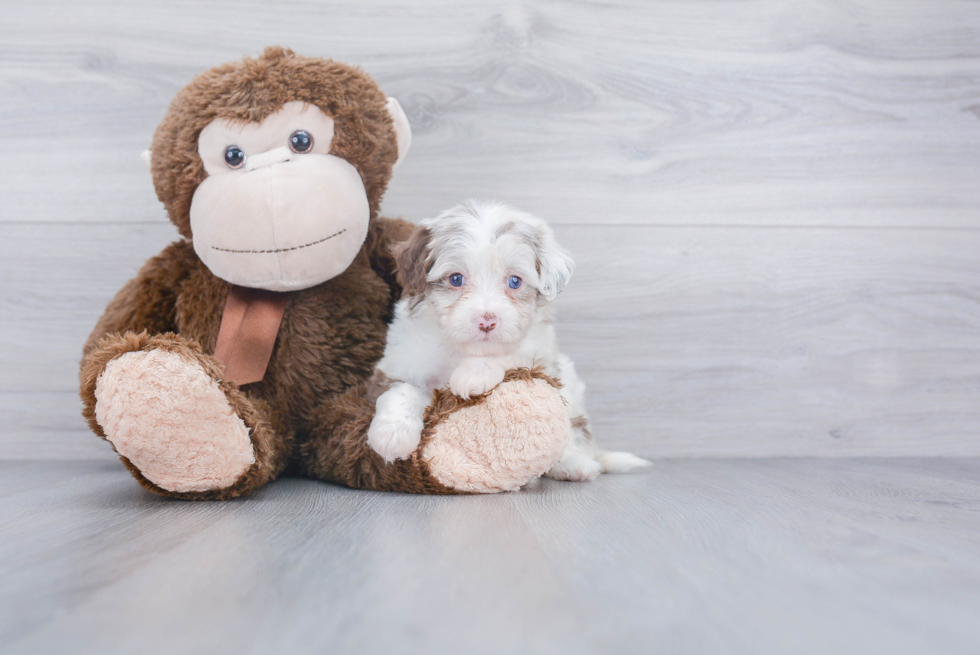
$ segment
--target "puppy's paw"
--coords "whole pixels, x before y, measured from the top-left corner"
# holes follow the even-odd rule
[[[367,442],[370,447],[388,462],[408,458],[416,449],[419,445],[423,428],[423,422],[416,418],[387,418],[377,413],[369,428]]]
[[[454,370],[450,377],[449,386],[452,393],[465,400],[471,397],[481,395],[493,389],[503,381],[505,374],[503,367],[495,362],[481,359],[465,360]]]
[[[581,482],[593,480],[601,471],[601,464],[590,456],[583,453],[567,453],[548,471],[547,476],[556,480]]]

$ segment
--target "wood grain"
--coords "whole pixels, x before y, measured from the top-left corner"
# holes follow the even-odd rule
[[[974,2],[841,2],[753,0],[744,2],[427,2],[149,2],[11,0],[0,6],[0,304],[0,403],[6,410],[0,457],[102,457],[102,443],[81,443],[74,391],[79,346],[113,292],[173,235],[138,158],[174,93],[197,72],[275,42],[361,64],[404,104],[415,132],[414,147],[387,194],[385,212],[419,219],[467,196],[498,196],[554,221],[581,264],[563,300],[562,339],[590,386],[597,427],[605,442],[653,456],[708,456],[980,454],[977,256],[980,194],[980,15]]]
[[[4,100],[0,124],[0,221],[165,221],[138,157],[176,91],[200,70],[280,42],[309,55],[329,56],[363,65],[405,107],[416,135],[413,151],[390,188],[385,209],[420,219],[469,196],[499,196],[559,222],[688,225],[905,226],[977,227],[980,223],[980,12],[965,0],[831,2],[760,0],[739,3],[614,1],[610,2],[370,2],[153,1],[71,3],[7,0],[0,8],[0,86]]]
[[[589,405],[599,436],[610,447],[629,448],[649,457],[730,456],[980,455],[980,348],[980,232],[969,230],[714,229],[559,225],[558,238],[578,260],[578,271],[558,301],[560,341],[589,387]],[[80,347],[105,304],[144,261],[177,235],[167,225],[6,225],[9,239],[0,244],[0,259],[8,263],[0,309],[7,318],[0,343],[0,403],[12,428],[0,437],[0,457],[84,457],[109,452],[103,443],[85,444],[75,389]],[[96,252],[78,248],[90,238]]]
[[[590,484],[542,482],[522,492],[489,497],[423,497],[352,491],[311,481],[281,480],[246,501],[186,504],[157,498],[139,489],[125,471],[109,462],[0,462],[0,644],[6,653],[222,653],[229,652],[433,653],[829,653],[875,655],[974,653],[980,634],[980,568],[975,551],[980,532],[980,459],[866,459],[856,460],[666,460],[641,475],[605,476]]]

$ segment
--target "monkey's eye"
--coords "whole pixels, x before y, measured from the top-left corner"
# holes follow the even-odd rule
[[[289,146],[292,151],[300,154],[308,152],[312,149],[313,143],[313,138],[309,133],[304,130],[297,130],[289,137]]]
[[[508,282],[508,286],[512,289],[517,289],[521,287],[522,281],[521,277],[515,276],[510,276]]]
[[[462,286],[464,282],[464,275],[457,273],[450,275],[448,279],[451,286],[458,287]]]
[[[246,154],[238,147],[233,145],[227,147],[225,150],[224,157],[225,161],[229,168],[233,169],[237,169],[242,167],[246,160]]]

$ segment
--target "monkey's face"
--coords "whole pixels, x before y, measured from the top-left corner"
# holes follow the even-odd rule
[[[367,232],[370,209],[365,187],[357,170],[347,160],[330,154],[334,133],[334,120],[314,105],[291,101],[259,123],[237,123],[222,119],[212,121],[199,133],[198,150],[207,176],[194,192],[190,208],[190,222],[195,252],[215,275],[236,285],[285,292],[310,287],[337,276],[349,266],[361,248]]]

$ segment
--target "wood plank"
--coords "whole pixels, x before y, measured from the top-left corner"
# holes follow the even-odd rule
[[[423,497],[353,491],[311,481],[282,480],[248,500],[224,503],[188,503],[163,500],[139,489],[120,467],[100,462],[0,462],[0,642],[8,653],[71,652],[126,653],[222,652],[441,653],[559,652],[784,653],[973,653],[980,634],[975,617],[980,608],[980,568],[975,553],[980,530],[980,487],[959,480],[963,471],[980,476],[980,460],[856,460],[663,460],[643,474],[603,477],[589,484],[542,482],[522,492],[486,497]]]
[[[610,447],[627,448],[649,457],[726,456],[980,455],[980,356],[976,336],[980,331],[980,233],[976,231],[560,226],[557,234],[578,260],[578,271],[559,301],[559,330],[564,349],[573,357],[590,390],[589,404],[599,437]],[[80,347],[108,299],[149,255],[175,236],[166,225],[5,225],[0,256],[5,263],[0,311],[8,318],[0,331],[0,392],[15,430],[0,437],[0,457],[59,457],[62,450],[87,457],[98,444],[80,445],[75,390]]]
[[[636,451],[674,456],[904,455],[909,453],[980,455],[980,355],[976,335],[980,332],[979,233],[971,232],[758,229],[706,230],[630,228],[610,229],[581,227],[560,230],[581,266],[560,303],[559,331],[566,349],[589,384],[597,434]]]
[[[919,3],[777,1],[652,3],[637,0],[555,3],[545,1],[400,4],[386,1],[329,4],[225,0],[214,2],[88,2],[83,5],[9,0],[0,7],[3,108],[0,120],[0,221],[164,221],[139,157],[175,92],[197,72],[276,42],[290,44],[299,52],[360,63],[403,103],[415,131],[414,148],[387,195],[387,212],[420,218],[469,196],[502,196],[556,222],[678,225],[913,226],[978,227],[980,196],[980,14],[972,2],[949,0]]]
[[[3,431],[0,437],[0,461],[13,460],[27,461],[36,460],[52,461],[59,460],[94,460],[115,461],[119,460],[110,444],[94,435],[88,428],[81,414],[82,406],[76,391],[54,392],[0,392],[0,413],[3,417]]]

